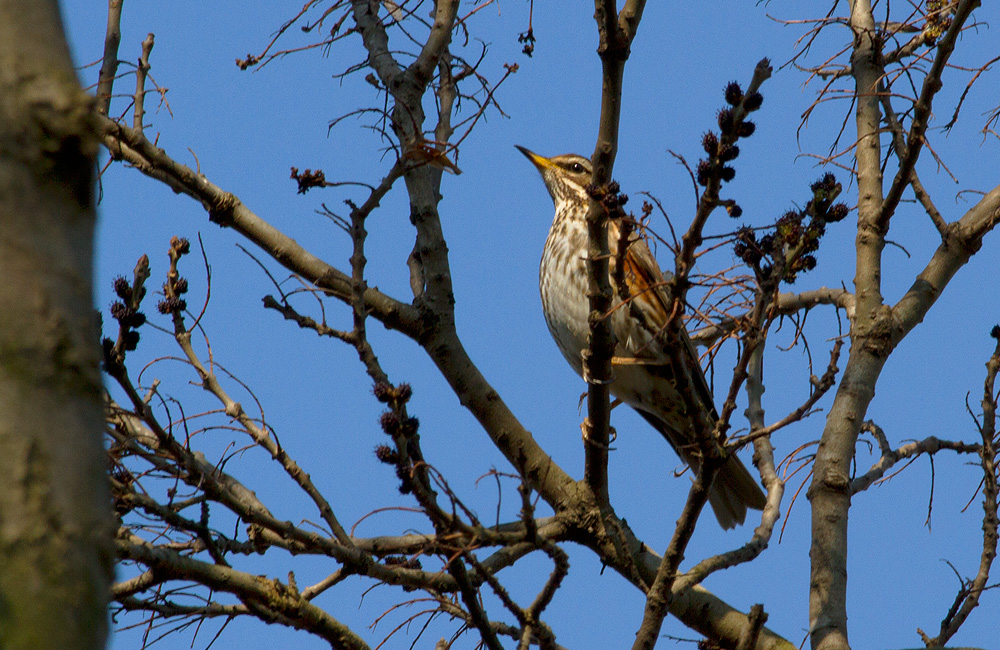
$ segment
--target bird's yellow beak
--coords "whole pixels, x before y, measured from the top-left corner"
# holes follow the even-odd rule
[[[519,145],[514,146],[533,163],[540,172],[547,168],[551,168],[555,166],[550,159],[546,158],[535,153],[526,148]]]

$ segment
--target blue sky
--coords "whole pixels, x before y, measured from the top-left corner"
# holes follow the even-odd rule
[[[513,146],[518,143],[546,155],[592,152],[597,126],[600,76],[591,6],[536,2],[533,23],[537,44],[532,58],[522,55],[516,36],[527,29],[527,2],[491,4],[470,20],[469,59],[489,45],[480,73],[498,80],[506,62],[521,66],[496,93],[506,117],[492,110],[460,148],[460,176],[445,175],[440,208],[454,274],[458,328],[473,359],[546,450],[575,477],[583,475],[577,399],[584,388],[547,336],[537,291],[537,265],[553,209],[538,175]],[[377,183],[392,165],[363,118],[327,125],[359,104],[379,102],[362,74],[336,78],[362,56],[359,38],[279,60],[256,72],[241,72],[233,62],[261,49],[302,3],[176,2],[125,2],[120,59],[135,61],[147,31],[156,33],[151,75],[168,92],[169,110],[147,97],[147,130],[173,158],[194,167],[317,255],[345,269],[351,246],[346,235],[314,211],[365,195],[354,188],[297,193],[288,168],[323,168],[328,179]],[[170,236],[202,237],[212,270],[211,302],[203,322],[215,359],[252,388],[284,445],[329,496],[342,521],[353,523],[377,508],[410,506],[370,450],[382,441],[369,382],[350,347],[305,333],[260,306],[263,295],[275,292],[236,234],[209,223],[200,205],[118,164],[103,175],[97,264],[99,305],[110,305],[112,277],[130,272],[140,254],[150,254],[155,288],[163,279]],[[806,153],[826,153],[850,108],[845,100],[823,105],[798,133],[800,118],[820,88],[786,63],[803,31],[768,17],[795,19],[827,11],[826,4],[706,2],[648,6],[626,70],[619,155],[614,174],[637,208],[640,190],[654,193],[680,228],[690,220],[694,198],[690,178],[667,150],[697,162],[701,134],[713,127],[727,81],[748,82],[755,62],[766,55],[776,64],[753,137],[742,143],[736,178],[724,191],[745,209],[738,223],[719,214],[709,230],[724,233],[741,224],[764,225],[808,197],[808,184],[824,173]],[[964,576],[974,576],[981,546],[981,507],[960,511],[979,484],[977,470],[944,452],[935,459],[934,514],[926,526],[931,466],[922,458],[891,481],[856,497],[851,513],[849,623],[855,648],[916,647],[918,626],[933,635],[959,587],[948,561]],[[965,410],[966,393],[976,409],[992,341],[987,332],[1000,318],[996,286],[1000,242],[994,232],[923,322],[890,358],[868,415],[882,426],[894,445],[931,435],[974,442],[978,434]],[[371,340],[393,382],[411,382],[426,456],[487,521],[497,506],[496,486],[476,479],[491,468],[511,470],[416,345],[372,322]],[[613,416],[619,435],[610,466],[612,499],[635,532],[655,549],[664,550],[686,493],[687,479],[670,475],[680,461],[643,421],[619,408]],[[809,507],[803,490],[788,516],[784,534],[756,562],[712,576],[705,585],[738,609],[763,601],[771,628],[797,643],[807,631]],[[571,575],[547,614],[561,644],[573,648],[629,645],[642,615],[642,595],[581,550],[571,548]],[[958,126],[949,135],[933,130],[932,144],[958,182],[926,156],[918,169],[948,220],[956,219],[977,200],[962,189],[987,190],[997,184],[998,141],[978,133],[996,99],[997,78],[986,73],[971,91]],[[408,296],[406,258],[413,241],[402,185],[387,196],[368,222],[369,283],[394,296]],[[907,202],[894,220],[884,276],[886,300],[897,300],[937,246],[935,231],[921,209]],[[770,340],[766,368],[768,422],[778,419],[805,399],[808,371],[802,348],[780,352],[793,339],[787,326]],[[356,581],[325,595],[318,601],[374,645],[406,615],[390,614],[372,633],[368,627],[400,594]],[[232,460],[229,468],[288,520],[316,517],[291,484],[257,451]],[[849,219],[831,227],[815,269],[792,288],[852,285],[854,233]],[[100,60],[107,3],[72,0],[61,7],[77,66]],[[274,626],[235,622],[213,647],[324,646],[306,635]],[[1000,595],[990,590],[952,644],[995,647]],[[146,371],[194,412],[213,406],[180,365],[166,360]],[[283,578],[293,568],[301,586],[330,572],[322,562],[280,557],[242,559],[242,568]],[[686,564],[745,543],[751,528],[722,533],[709,517],[695,534]],[[962,38],[956,63],[980,64],[1000,51],[996,32],[983,26]],[[838,329],[830,308],[810,314],[810,347],[820,373]],[[821,413],[774,436],[777,459],[820,434],[825,416]],[[382,512],[359,523],[359,536],[427,528],[419,517]],[[146,329],[133,369],[175,352],[168,337]],[[969,74],[947,77],[936,124],[947,121]],[[205,272],[196,254],[184,260],[194,306],[205,296]],[[814,46],[814,63],[847,38],[842,28]],[[330,301],[325,307],[331,325],[349,327],[349,309]],[[529,599],[541,583],[525,569],[514,594]],[[191,648],[193,628],[163,639],[161,648]],[[731,349],[720,356],[716,391],[722,392],[734,355]],[[115,649],[139,647],[139,633],[124,630],[113,639]],[[705,258],[703,271],[731,264],[728,248]],[[517,511],[513,483],[502,492],[504,517]],[[210,620],[193,642],[205,647],[220,625]],[[201,436],[208,451],[224,447],[221,431]],[[695,636],[670,618],[663,633],[688,638]],[[851,206],[857,197],[844,172],[835,170]],[[804,476],[789,480],[783,513]],[[97,65],[79,71],[87,85],[96,81]],[[123,94],[135,90],[132,76],[115,86]],[[307,42],[294,28],[285,46]],[[394,638],[385,647],[408,647],[410,639]],[[127,100],[117,99],[111,113],[124,111]],[[531,567],[547,575],[548,564],[538,560]],[[264,261],[280,281],[288,274]],[[859,453],[860,472],[873,460]]]

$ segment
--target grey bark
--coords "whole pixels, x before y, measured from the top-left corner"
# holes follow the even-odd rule
[[[0,279],[0,482],[0,647],[7,649],[102,648],[107,636],[106,610],[111,569],[111,521],[101,437],[102,425],[101,389],[92,294],[92,241],[95,223],[93,192],[97,142],[90,105],[75,76],[55,0],[0,0]]]

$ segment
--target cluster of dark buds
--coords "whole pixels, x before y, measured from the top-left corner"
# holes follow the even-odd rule
[[[614,220],[618,225],[619,242],[625,242],[624,246],[619,243],[618,252],[619,259],[614,265],[615,271],[615,280],[622,295],[629,295],[624,283],[624,270],[626,266],[623,261],[629,247],[635,240],[632,236],[636,229],[640,224],[632,213],[623,210],[629,199],[628,195],[621,192],[619,184],[612,180],[607,185],[600,187],[589,184],[586,189],[591,198],[600,204],[609,220]],[[647,219],[652,210],[652,205],[645,201],[642,207],[643,220]]]
[[[113,375],[124,371],[125,353],[137,349],[140,338],[137,329],[146,323],[146,316],[139,309],[146,294],[145,283],[150,276],[149,257],[143,254],[138,261],[134,270],[132,283],[122,276],[117,277],[113,282],[114,291],[118,298],[110,307],[110,314],[119,323],[119,331],[117,339],[103,338],[102,343],[105,370]],[[178,314],[186,309],[186,302],[180,297],[188,291],[188,281],[177,272],[177,264],[180,258],[190,252],[190,243],[186,238],[171,237],[169,254],[170,266],[166,281],[163,285],[164,298],[157,304],[158,312],[165,314]]]
[[[395,567],[399,567],[408,569],[421,570],[423,567],[418,557],[409,557],[401,555],[390,555],[383,558],[383,563],[388,566]],[[415,586],[402,585],[403,592],[412,592],[418,590]]]
[[[120,326],[126,329],[131,330],[138,328],[146,322],[146,318],[144,314],[123,301],[115,301],[110,308],[110,314],[118,322]],[[124,277],[120,277],[115,280],[115,286],[118,295],[128,301],[127,294],[131,293],[131,287],[127,282]],[[135,349],[134,346],[128,346],[129,350]],[[123,288],[125,291],[117,291],[119,288]]]
[[[190,242],[185,238],[172,237],[169,251],[170,263],[170,268],[167,275],[167,280],[163,285],[164,298],[158,303],[157,308],[161,314],[179,314],[187,308],[186,302],[181,296],[188,291],[188,281],[179,274],[177,267],[180,258],[190,252]]]
[[[759,237],[752,229],[745,227],[737,232],[733,253],[754,269],[760,282],[775,284],[779,282],[794,283],[799,273],[811,271],[818,264],[815,255],[827,224],[843,220],[848,214],[848,207],[842,203],[833,203],[842,189],[833,174],[828,173],[810,186],[813,196],[803,209],[788,211],[777,220],[774,227]]]
[[[102,341],[102,347],[105,370],[120,368],[126,352],[137,349],[140,338],[138,330],[146,321],[146,316],[140,311],[141,303],[146,294],[144,283],[149,276],[149,257],[143,254],[138,261],[134,270],[132,283],[123,276],[117,277],[113,282],[114,291],[118,299],[110,307],[110,314],[118,322],[119,332],[116,341],[106,337]]]
[[[421,569],[422,565],[418,558],[412,558],[400,555],[388,556],[383,560],[386,565],[395,566],[400,566],[413,569]]]
[[[421,459],[419,447],[419,422],[417,418],[408,416],[405,407],[412,395],[411,385],[404,383],[394,386],[387,382],[377,382],[373,388],[373,393],[378,401],[391,407],[380,416],[379,422],[382,429],[395,443],[395,448],[388,445],[378,445],[374,452],[380,462],[395,466],[396,474],[400,482],[400,492],[405,495],[413,491],[411,464]]]
[[[533,34],[533,30],[530,26],[526,32],[519,34],[518,39],[518,43],[524,44],[523,45],[522,53],[526,55],[530,58],[532,56],[536,39]]]
[[[161,300],[157,305],[158,311],[163,314],[167,314],[180,313],[186,309],[186,301],[182,299],[174,297],[168,297]]]
[[[612,180],[604,186],[596,186],[591,184],[586,187],[589,196],[601,205],[609,219],[619,219],[627,215],[623,209],[629,199],[628,195],[621,192],[618,182]]]
[[[387,410],[380,417],[380,425],[386,434],[392,436],[400,436],[404,438],[410,438],[417,433],[419,426],[419,422],[417,418],[413,417],[402,417],[397,410]]]
[[[763,96],[755,91],[744,94],[739,84],[734,81],[727,85],[724,93],[726,101],[729,106],[720,110],[717,115],[720,134],[710,131],[703,136],[702,145],[707,157],[699,161],[696,170],[696,179],[699,184],[706,187],[713,183],[732,181],[735,176],[735,169],[729,164],[739,156],[740,150],[736,143],[741,138],[750,137],[755,131],[755,123],[745,119],[746,115],[759,109],[763,101]],[[734,218],[740,216],[742,212],[738,205],[731,201],[726,204],[727,212]]]
[[[325,174],[321,169],[314,170],[307,169],[301,173],[297,167],[291,167],[291,171],[290,178],[296,181],[298,185],[297,193],[304,194],[310,189],[316,187],[326,187],[328,184],[325,178]]]
[[[926,21],[926,25],[923,31],[927,39],[927,46],[932,47],[935,45],[938,38],[946,32],[951,25],[954,14],[957,8],[957,4],[948,0],[927,0],[925,17]]]
[[[410,384],[402,383],[395,387],[386,382],[377,382],[373,388],[373,393],[379,402],[397,407],[408,402],[413,393]]]
[[[236,59],[236,64],[240,69],[244,71],[253,66],[257,65],[262,58],[249,52],[246,59]]]

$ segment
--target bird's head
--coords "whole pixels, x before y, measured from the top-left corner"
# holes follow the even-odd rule
[[[539,155],[522,146],[516,145],[517,149],[531,161],[541,174],[544,182],[553,200],[557,205],[564,200],[588,202],[588,194],[585,188],[591,183],[592,173],[591,161],[583,156],[572,154],[565,154],[547,158]]]

